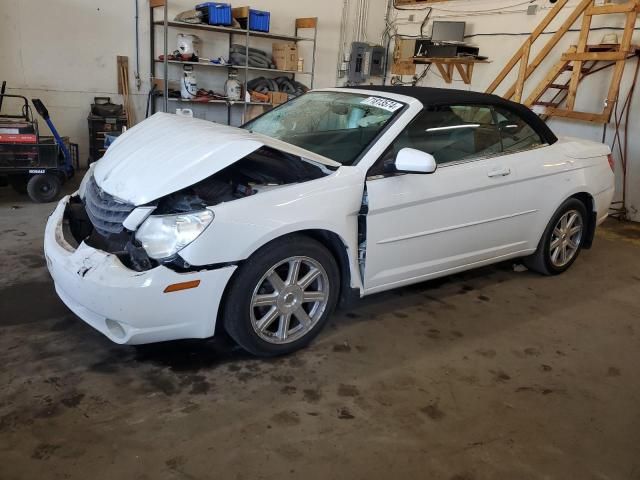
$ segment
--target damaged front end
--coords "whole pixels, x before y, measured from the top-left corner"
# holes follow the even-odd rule
[[[133,231],[127,230],[123,225],[128,216],[135,210],[135,206],[120,202],[110,195],[100,189],[92,175],[88,180],[82,199],[79,195],[71,196],[68,202],[64,213],[63,232],[65,240],[75,249],[83,242],[90,247],[116,255],[124,265],[133,270],[140,271],[148,270],[158,265],[146,253],[136,240]]]
[[[63,232],[68,243],[75,247],[83,242],[90,247],[116,255],[124,266],[136,271],[144,271],[163,265],[175,271],[182,272],[216,266],[191,266],[180,257],[179,251],[194,240],[215,220],[211,208],[222,203],[239,200],[290,184],[296,184],[321,178],[331,173],[332,169],[301,157],[266,146],[262,146],[229,166],[192,185],[142,205],[134,205],[122,201],[100,188],[91,171],[80,194],[70,198],[65,210]]]

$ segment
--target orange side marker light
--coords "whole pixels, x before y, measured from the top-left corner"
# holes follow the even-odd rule
[[[168,293],[180,291],[199,287],[200,280],[194,280],[192,281],[184,282],[175,284],[171,284],[164,289],[164,293]]]

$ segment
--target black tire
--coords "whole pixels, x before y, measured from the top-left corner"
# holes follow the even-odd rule
[[[260,249],[241,265],[228,286],[221,317],[225,330],[243,349],[257,356],[268,357],[291,353],[307,345],[320,332],[334,308],[339,296],[340,282],[339,271],[336,261],[330,252],[320,243],[304,235],[291,235],[271,242]],[[265,275],[276,265],[292,257],[305,257],[318,263],[324,271],[328,284],[327,300],[322,313],[306,333],[289,343],[272,343],[262,338],[253,327],[252,318],[257,307],[252,308],[251,304],[254,291],[261,285]]]
[[[27,194],[27,187],[28,177],[21,175],[12,175],[7,179],[10,185],[17,193],[22,194]]]
[[[27,192],[32,200],[37,203],[46,203],[51,202],[57,199],[61,191],[62,184],[60,178],[53,174],[48,173],[31,176],[27,184]]]
[[[532,255],[523,259],[525,266],[531,270],[544,275],[556,275],[564,272],[573,264],[578,257],[587,234],[589,219],[585,205],[579,200],[574,198],[570,198],[563,203],[556,211],[552,217],[541,239],[536,252]],[[561,266],[556,265],[552,260],[551,249],[551,245],[554,229],[562,217],[570,211],[575,211],[580,215],[582,226],[582,232],[578,247],[574,254],[567,263]]]

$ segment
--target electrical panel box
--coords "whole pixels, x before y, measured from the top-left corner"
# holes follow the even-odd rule
[[[348,75],[348,81],[351,83],[361,83],[367,80],[371,76],[383,76],[385,51],[383,46],[373,46],[363,42],[353,42],[351,46],[351,54],[349,62]]]
[[[371,53],[371,48],[368,43],[360,42],[352,42],[348,74],[348,81],[352,83],[362,83],[368,78]]]
[[[371,50],[370,76],[380,76],[384,75],[385,49],[381,46],[373,46]]]

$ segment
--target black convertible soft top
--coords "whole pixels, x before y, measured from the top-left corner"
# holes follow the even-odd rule
[[[557,137],[539,117],[524,105],[510,101],[496,95],[464,90],[427,87],[403,86],[389,86],[370,85],[364,86],[346,87],[349,88],[376,91],[397,94],[412,97],[420,101],[424,106],[455,105],[492,105],[499,106],[512,111],[521,117],[536,130],[546,143],[551,144],[557,142]]]

